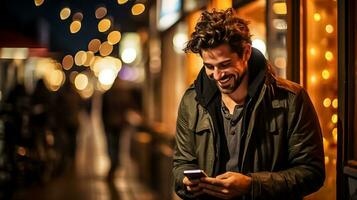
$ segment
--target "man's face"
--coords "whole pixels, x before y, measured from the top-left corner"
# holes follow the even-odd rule
[[[224,44],[215,48],[204,50],[202,52],[202,57],[206,73],[210,78],[216,81],[217,85],[221,92],[225,94],[229,94],[235,91],[240,85],[247,71],[248,61],[250,55],[251,47],[248,43],[241,59],[237,53],[231,51],[229,45]]]

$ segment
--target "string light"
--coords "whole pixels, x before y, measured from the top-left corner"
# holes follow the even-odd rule
[[[321,19],[321,15],[319,13],[315,13],[313,16],[315,21],[320,21]]]
[[[325,69],[325,70],[322,71],[322,78],[326,80],[329,79],[330,75],[329,71]]]
[[[334,57],[332,52],[330,51],[326,51],[325,54],[325,59],[328,61],[332,61],[333,57]]]
[[[315,83],[317,79],[315,75],[312,75],[310,79],[311,81],[311,83]]]
[[[316,54],[316,49],[312,47],[311,49],[310,47],[310,54],[313,56],[317,55]]]
[[[329,98],[325,98],[323,102],[324,107],[328,108],[329,106],[330,108],[331,103],[331,99]]]
[[[338,108],[338,100],[336,97],[332,102],[332,107],[336,109]]]
[[[338,120],[338,115],[337,114],[333,114],[331,118],[332,123],[336,124]]]
[[[334,27],[330,24],[326,25],[325,29],[327,33],[332,33],[334,31]]]
[[[336,128],[335,127],[332,131],[332,136],[335,143],[337,143],[338,137],[338,129]]]

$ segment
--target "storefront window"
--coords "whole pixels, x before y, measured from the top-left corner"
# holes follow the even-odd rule
[[[335,196],[336,192],[335,186],[336,176],[337,132],[337,128],[338,114],[337,116],[338,100],[338,87],[337,48],[337,2],[334,0],[325,1],[319,0],[314,0],[310,1],[304,1],[303,7],[304,11],[302,36],[304,43],[302,49],[304,54],[302,62],[303,64],[303,84],[310,96],[318,114],[322,130],[323,136],[325,154],[326,174],[326,181],[324,187],[315,195],[317,199],[328,199]]]

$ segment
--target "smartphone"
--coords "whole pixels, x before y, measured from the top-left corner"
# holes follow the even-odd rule
[[[194,169],[196,170],[186,170],[184,171],[184,175],[190,179],[191,180],[198,179],[203,177],[207,177],[207,175],[203,170],[199,169]]]

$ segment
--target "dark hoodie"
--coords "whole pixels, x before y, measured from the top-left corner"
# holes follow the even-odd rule
[[[207,109],[213,120],[215,132],[220,134],[215,135],[216,157],[216,161],[214,169],[214,176],[224,173],[226,164],[229,159],[229,153],[226,138],[224,131],[223,120],[221,112],[221,94],[216,84],[215,80],[210,79],[205,72],[204,66],[199,73],[197,78],[195,82],[195,89],[197,94],[196,99],[203,107]],[[264,82],[265,78],[265,74],[268,69],[267,62],[263,54],[256,48],[252,47],[252,52],[250,58],[248,62],[248,93],[244,111],[243,120],[242,141],[245,137],[246,128],[249,122],[250,114],[259,91]],[[241,162],[241,154],[239,160]]]

